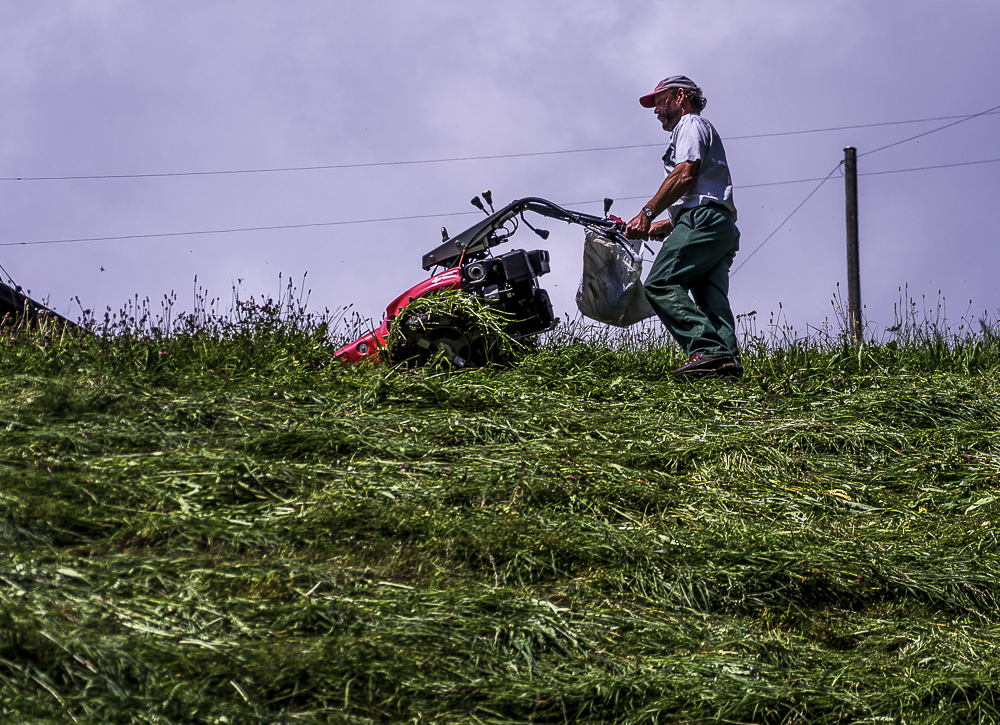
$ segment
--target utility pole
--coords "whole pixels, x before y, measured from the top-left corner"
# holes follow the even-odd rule
[[[858,210],[857,177],[857,153],[855,147],[846,147],[844,160],[846,203],[848,296],[848,330],[854,344],[862,344],[863,338],[859,259]]]

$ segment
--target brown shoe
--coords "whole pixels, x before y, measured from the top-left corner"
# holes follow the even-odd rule
[[[702,354],[696,353],[684,364],[673,371],[671,375],[675,380],[692,379],[713,376],[725,376],[738,377],[742,375],[743,369],[732,356],[720,354]]]

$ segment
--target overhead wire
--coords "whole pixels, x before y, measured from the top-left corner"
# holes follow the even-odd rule
[[[730,277],[734,276],[737,272],[759,252],[761,248],[777,234],[788,222],[819,190],[840,168],[841,164],[839,162],[830,172],[827,176],[821,179],[818,184],[758,246],[731,272]]]
[[[989,111],[971,115],[967,114],[963,115],[946,116],[904,120],[821,128],[795,131],[775,132],[750,135],[724,137],[726,141],[768,138],[847,130],[856,130],[901,125],[952,120],[966,120],[983,115],[995,115],[1000,114],[1000,110],[993,109]]]
[[[217,234],[298,229],[409,220],[455,216],[472,214],[477,212],[451,212],[442,213],[366,219],[280,225],[174,232],[66,239],[43,240],[24,242],[10,242],[0,243],[0,247],[79,243],[88,242],[131,240]]]
[[[923,133],[885,145],[858,155],[859,158],[877,153],[941,131],[971,120],[975,118],[990,114],[1000,110],[1000,105],[999,105],[981,112],[961,118],[950,123]]]
[[[16,176],[0,177],[0,182],[25,182],[168,178],[271,173],[350,169],[384,167],[522,158],[656,147],[662,146],[662,142],[573,149],[443,158],[376,162],[241,169],[171,172],[40,176]],[[956,121],[943,129],[983,115],[996,115],[999,107],[971,115],[937,117],[820,128],[725,137],[726,141],[761,139],[848,130],[853,130],[950,120]],[[936,132],[930,131],[866,153],[872,153]]]
[[[421,160],[235,170],[135,174],[119,174],[36,177],[0,177],[0,181],[43,181],[156,178],[264,173],[409,165],[541,156],[653,147],[663,145],[657,144],[636,144],[591,148]],[[0,243],[0,247],[41,245],[130,240],[312,228],[466,215],[474,212],[453,212],[357,220],[177,232]],[[1000,110],[999,105],[976,114],[896,121],[728,137],[729,141],[789,136],[843,130],[849,130],[947,120],[952,122],[919,134],[884,145],[858,155],[864,157],[922,138],[979,117],[997,114]],[[842,166],[842,161],[822,179],[803,179],[745,185],[738,188],[756,188],[819,181],[817,185],[755,249],[731,273],[731,277],[737,273],[772,239]],[[999,162],[1000,158],[877,172],[867,172],[859,175],[879,175],[941,169]],[[0,269],[12,286],[17,284],[1,264]],[[630,200],[645,197],[623,197]]]
[[[134,240],[248,232],[273,231],[414,220],[469,215],[477,211],[465,211],[350,220],[203,230],[94,237],[41,240],[0,243],[0,247],[64,244],[93,242]],[[774,236],[801,207],[831,177],[832,173],[824,177],[740,185],[738,189],[758,188],[816,182],[821,182],[779,226],[733,272],[737,271],[768,241]],[[860,177],[942,169],[1000,162],[1000,158],[980,160],[901,169],[858,173]],[[599,199],[561,203],[568,207],[604,202]],[[648,198],[648,194],[638,196],[616,197],[620,202]],[[839,163],[833,172],[841,167]]]
[[[79,238],[56,239],[0,243],[0,247],[41,245],[130,240],[248,232],[271,231],[364,224],[449,217],[476,214],[476,210],[464,212],[452,212],[321,222],[188,231]],[[951,168],[1000,162],[1000,158],[901,169],[860,173],[859,176],[882,175]],[[826,183],[830,175],[823,177],[742,185],[737,189],[745,189],[816,182]],[[561,203],[568,207],[604,202],[599,199]],[[620,202],[647,198],[648,195],[616,197]],[[818,187],[807,196],[806,200],[818,191]],[[782,223],[782,227],[790,219],[791,215]],[[776,232],[775,230],[765,241],[769,240]]]
[[[910,142],[947,129],[975,118],[990,114],[1000,110],[1000,104],[979,113],[966,116],[952,122],[936,128],[877,148],[858,155],[858,157],[867,156]],[[843,165],[842,160],[827,176],[820,180],[818,185],[792,211],[751,253],[736,269],[731,272],[730,276],[734,275],[774,237],[805,204]],[[941,165],[937,168],[943,168],[950,165]],[[987,161],[971,163],[988,163]],[[954,164],[956,166],[969,164]]]
[[[179,237],[212,234],[222,234],[324,227],[465,215],[473,212],[444,213],[368,219],[222,229],[81,238],[0,243],[0,247],[15,246],[24,246]],[[731,274],[735,275],[752,257],[756,255],[819,190],[841,166],[842,162],[821,179],[794,180],[747,185],[740,188],[751,188],[818,181],[817,185],[788,215],[740,264]],[[938,132],[975,118],[996,113],[1000,109],[999,105],[978,113],[957,117],[942,117],[938,120],[952,120],[952,123],[877,148],[859,155],[867,156]],[[999,158],[880,172],[870,172],[861,175],[887,174],[964,166],[998,162]],[[178,174],[152,175],[124,175],[89,177],[36,177],[27,180],[37,180],[61,178],[133,178],[140,176],[202,175],[216,173],[254,173],[243,171],[223,172],[186,172]],[[854,128],[922,122],[932,119],[921,119],[912,121],[890,122],[841,128]],[[579,152],[571,151],[538,152],[533,154],[517,154],[512,156],[557,154]],[[644,147],[648,145],[630,145],[596,150]],[[378,165],[416,163],[423,162],[386,162]],[[13,279],[1,266],[0,268],[13,284]],[[512,155],[477,158],[504,158]],[[785,132],[773,135],[788,135],[795,132]],[[344,168],[338,167],[307,167],[312,168]],[[625,197],[629,199],[644,197]]]

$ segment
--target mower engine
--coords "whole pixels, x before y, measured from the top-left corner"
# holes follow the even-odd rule
[[[486,306],[505,312],[511,320],[509,333],[514,337],[523,337],[539,333],[549,328],[555,320],[552,306],[547,291],[538,287],[537,277],[550,272],[549,252],[545,250],[534,250],[530,252],[515,250],[503,255],[465,264],[461,269],[462,286],[471,294],[481,299]]]

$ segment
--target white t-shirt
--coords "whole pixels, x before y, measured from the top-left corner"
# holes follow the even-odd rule
[[[681,117],[671,135],[671,141],[663,157],[665,173],[669,175],[679,163],[691,161],[700,161],[696,179],[685,195],[668,208],[671,222],[675,222],[677,218],[685,209],[702,205],[708,202],[715,202],[726,206],[736,219],[736,208],[733,201],[732,182],[724,148],[721,139],[712,124],[699,115],[691,113]]]

